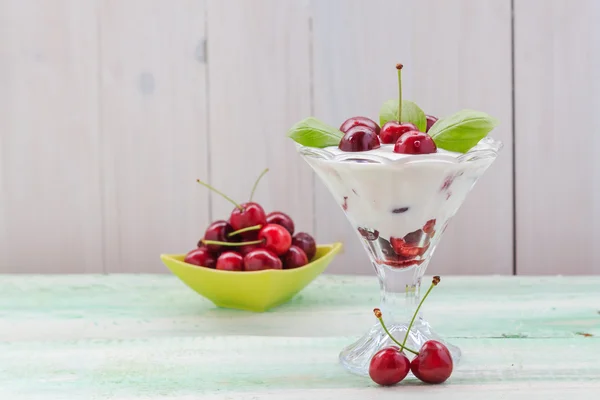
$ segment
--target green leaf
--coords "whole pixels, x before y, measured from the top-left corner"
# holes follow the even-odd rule
[[[399,122],[407,123],[406,122],[415,124],[420,131],[425,132],[427,125],[426,115],[420,107],[416,103],[406,100],[402,100],[402,121]],[[381,126],[390,121],[398,121],[398,99],[393,99],[385,102],[380,109],[380,124]]]
[[[491,131],[499,122],[494,118],[483,112],[471,110],[462,110],[450,116],[439,120],[430,128],[428,133],[433,139],[437,146],[445,150],[466,153]]]
[[[305,146],[320,148],[331,146],[337,146],[342,138],[344,134],[336,128],[330,126],[320,121],[313,117],[309,117],[295,124],[288,132],[288,136],[298,143]]]

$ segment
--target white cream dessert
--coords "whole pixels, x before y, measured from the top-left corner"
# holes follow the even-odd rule
[[[417,264],[428,255],[431,239],[443,231],[448,221],[457,211],[476,181],[490,164],[490,160],[462,162],[468,158],[475,158],[477,153],[493,150],[490,144],[485,140],[468,154],[447,151],[440,149],[435,153],[419,155],[394,153],[392,145],[383,145],[379,148],[361,152],[345,152],[334,146],[309,151],[305,159],[318,174],[335,198],[377,261],[392,267],[406,267]]]

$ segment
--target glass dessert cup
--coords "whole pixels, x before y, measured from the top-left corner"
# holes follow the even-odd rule
[[[477,181],[496,158],[502,147],[500,142],[488,137],[465,154],[452,153],[441,150],[436,153],[420,155],[393,154],[393,146],[382,145],[380,149],[363,152],[341,152],[335,147],[321,149],[297,145],[298,151],[322,180],[341,207],[361,241],[375,269],[381,288],[380,308],[389,331],[401,342],[421,297],[421,281],[431,258],[450,220],[454,216]],[[377,322],[363,337],[341,351],[339,358],[343,366],[353,373],[367,376],[371,357],[381,349],[394,344]],[[419,312],[415,320],[406,343],[407,347],[418,350],[426,340],[435,339],[446,344],[452,355],[455,366],[460,361],[461,350],[439,337]]]

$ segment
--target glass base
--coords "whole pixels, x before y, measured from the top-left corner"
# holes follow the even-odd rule
[[[370,360],[376,352],[386,347],[393,346],[397,346],[389,337],[379,324],[375,324],[369,332],[354,343],[343,349],[339,356],[340,363],[348,370],[353,373],[364,376],[368,376]],[[453,359],[454,366],[458,365],[461,357],[461,350],[457,347],[443,340],[435,333],[431,329],[430,325],[422,319],[418,319],[414,323],[406,343],[408,348],[418,351],[424,342],[428,340],[436,340],[442,342],[448,347]],[[391,334],[401,343],[407,331],[408,323],[397,323],[387,327]],[[414,357],[411,353],[405,352],[410,360]]]

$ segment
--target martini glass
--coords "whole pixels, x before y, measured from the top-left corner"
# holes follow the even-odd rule
[[[321,149],[297,145],[298,151],[322,180],[341,207],[361,241],[375,269],[381,288],[380,306],[388,328],[395,337],[403,338],[420,299],[421,281],[431,258],[450,220],[454,216],[477,181],[496,158],[503,144],[487,136],[466,154],[451,153],[439,149],[437,153],[418,155],[402,155],[393,153],[393,145],[366,152],[342,152],[335,147]],[[354,374],[367,375],[371,357],[381,349],[394,344],[378,323],[374,324],[365,335],[342,350],[339,356],[341,364]],[[461,356],[460,349],[439,337],[420,313],[409,332],[407,347],[418,350],[426,340],[434,339],[446,344],[452,355],[454,364],[458,364]]]

